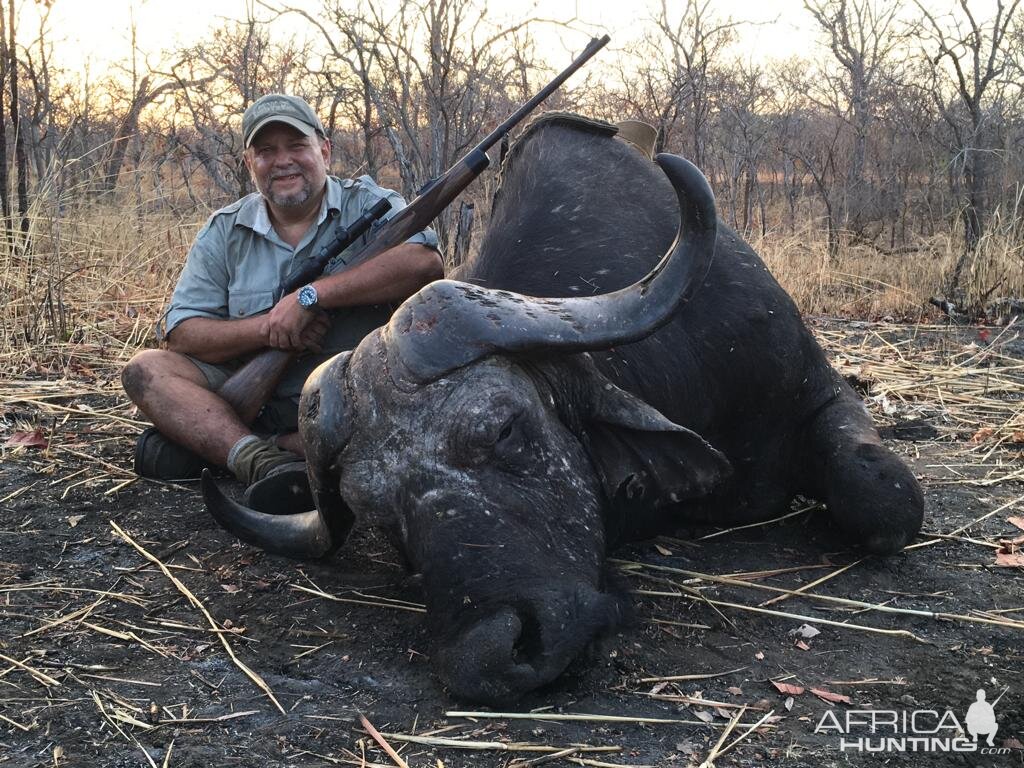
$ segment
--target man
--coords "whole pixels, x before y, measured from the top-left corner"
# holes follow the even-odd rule
[[[994,747],[994,739],[998,731],[998,725],[995,718],[994,705],[986,702],[986,693],[984,689],[978,689],[976,693],[976,701],[971,704],[966,714],[965,720],[967,729],[976,744],[980,735],[986,735],[988,747]]]
[[[323,277],[288,295],[277,297],[275,291],[296,262],[313,253],[331,239],[337,226],[347,226],[384,196],[393,204],[389,216],[406,205],[398,194],[379,187],[367,176],[345,181],[327,175],[331,147],[319,119],[304,99],[272,93],[251,104],[243,116],[244,161],[258,191],[214,213],[194,241],[165,316],[166,349],[141,351],[128,363],[121,377],[126,393],[155,426],[141,435],[135,453],[135,470],[140,475],[162,479],[194,478],[205,464],[229,468],[246,487],[279,474],[280,482],[294,482],[304,453],[297,432],[297,399],[306,376],[329,355],[354,347],[364,335],[387,320],[392,306],[443,274],[435,233],[425,230],[404,243],[343,272],[344,261],[361,248],[373,231],[330,263]],[[244,425],[215,391],[246,358],[267,347],[300,353],[253,427]]]

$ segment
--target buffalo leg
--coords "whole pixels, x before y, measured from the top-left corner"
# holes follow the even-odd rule
[[[798,479],[799,491],[824,502],[835,525],[856,543],[872,553],[889,554],[898,551],[910,542],[920,529],[923,518],[923,497],[919,484],[907,465],[883,445],[876,428],[863,405],[852,390],[843,383],[837,398],[820,410],[805,428],[803,446],[805,460],[799,463],[803,477]]]

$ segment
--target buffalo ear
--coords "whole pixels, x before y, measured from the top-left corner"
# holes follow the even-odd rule
[[[583,441],[601,480],[608,499],[614,503],[654,509],[688,499],[696,499],[707,495],[732,473],[731,465],[725,456],[696,433],[671,421],[649,404],[617,386],[597,370],[589,356],[580,355],[580,366],[585,372],[586,382],[580,389],[586,401],[578,415]]]

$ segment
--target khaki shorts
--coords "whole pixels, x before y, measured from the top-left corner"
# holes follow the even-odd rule
[[[290,433],[297,431],[298,398],[278,398],[274,397],[264,406],[252,427],[255,433],[265,436]],[[210,390],[215,391],[221,387],[240,366],[229,364],[211,364],[187,355],[186,356],[203,374]]]

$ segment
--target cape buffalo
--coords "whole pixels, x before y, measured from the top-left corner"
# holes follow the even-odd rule
[[[269,551],[300,557],[322,556],[342,545],[354,520],[392,527],[412,568],[422,574],[437,671],[456,696],[491,703],[509,701],[556,678],[595,636],[615,625],[623,603],[605,587],[606,548],[693,521],[726,526],[774,517],[799,493],[825,501],[832,523],[851,541],[872,553],[895,553],[918,533],[923,513],[922,491],[909,469],[884,447],[861,401],[829,364],[789,298],[747,244],[717,220],[712,193],[700,171],[678,156],[658,155],[657,164],[617,137],[613,126],[560,115],[536,120],[509,152],[481,251],[451,279],[431,283],[403,304],[387,324],[317,369],[306,384],[299,412],[316,510],[276,516],[245,508],[224,498],[207,477],[204,488],[211,511],[227,529]]]

